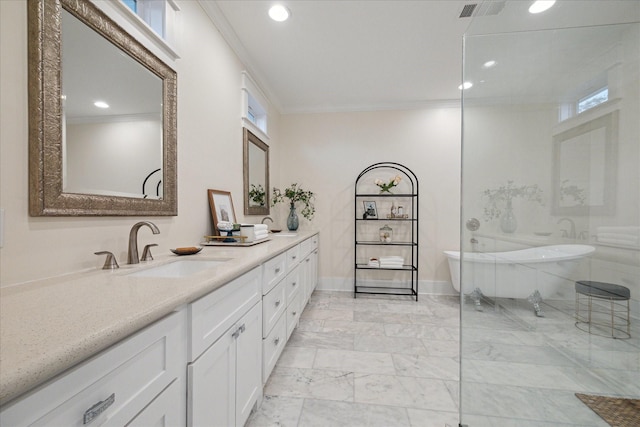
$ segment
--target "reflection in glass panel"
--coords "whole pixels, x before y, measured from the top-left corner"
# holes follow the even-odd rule
[[[62,60],[64,73],[62,73],[64,162],[63,191],[67,193],[110,195],[141,198],[162,198],[162,100],[163,86],[160,78],[63,9],[62,16]]]
[[[637,356],[640,351],[640,174],[640,77],[640,23],[555,29],[483,32],[465,37],[464,80],[475,81],[474,87],[463,92],[463,224],[476,217],[480,228],[462,226],[461,268],[451,273],[461,293],[461,332],[460,423],[471,427],[490,425],[607,425],[575,393],[638,398],[640,394],[640,367]],[[612,330],[610,305],[606,299],[594,300],[592,305],[576,303],[576,281],[601,282],[629,289],[630,298],[619,300]],[[560,122],[560,106],[576,102],[580,94],[594,94],[594,98],[584,99],[585,106],[605,96],[596,94],[604,79],[608,88],[607,101]],[[582,320],[590,309],[594,320],[591,328],[576,327],[577,309]],[[577,8],[606,2],[572,2]],[[490,70],[481,66],[490,58],[497,62]],[[614,7],[634,7],[630,2],[612,2]],[[626,336],[628,318],[631,337]]]

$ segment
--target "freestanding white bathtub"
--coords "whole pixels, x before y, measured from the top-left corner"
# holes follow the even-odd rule
[[[536,247],[513,251],[488,253],[474,252],[464,252],[461,259],[464,264],[464,273],[462,287],[460,279],[460,251],[444,251],[447,257],[453,285],[457,291],[471,296],[480,309],[480,298],[484,295],[492,297],[511,298],[528,298],[539,316],[543,315],[539,308],[540,298],[547,298],[556,293],[563,282],[572,279],[572,273],[577,269],[579,260],[593,252],[595,248],[589,245],[568,244]]]

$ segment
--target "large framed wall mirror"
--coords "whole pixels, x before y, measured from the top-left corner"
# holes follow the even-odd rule
[[[552,212],[557,215],[615,215],[616,201],[616,165],[618,134],[618,110],[587,122],[554,136],[554,179]]]
[[[176,118],[177,76],[174,71],[88,0],[34,0],[28,2],[29,54],[29,210],[31,216],[129,215],[177,215]]]
[[[244,171],[244,211],[245,215],[266,215],[270,214],[269,201],[269,146],[245,127],[243,131],[244,149],[243,169]]]

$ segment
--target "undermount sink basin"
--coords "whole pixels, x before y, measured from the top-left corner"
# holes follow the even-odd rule
[[[201,260],[181,260],[138,271],[127,275],[133,277],[146,277],[169,278],[184,278],[201,272],[229,261],[228,259],[215,260],[207,259]]]

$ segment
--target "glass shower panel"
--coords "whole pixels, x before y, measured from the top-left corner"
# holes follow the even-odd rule
[[[640,398],[640,26],[636,4],[630,23],[538,29],[516,29],[470,32],[465,36],[463,80],[474,84],[463,93],[463,133],[461,251],[461,327],[460,424],[471,426],[608,425],[574,394]],[[576,327],[576,281],[596,281],[622,286],[630,290],[630,338],[601,327],[585,331]],[[585,98],[606,89],[609,98],[583,111]],[[473,231],[465,226],[470,218],[478,218],[481,227]],[[565,9],[584,2],[564,2]]]

